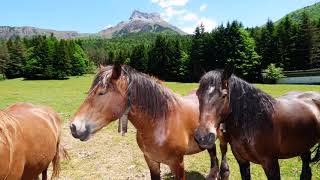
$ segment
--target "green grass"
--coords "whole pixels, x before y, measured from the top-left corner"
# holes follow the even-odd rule
[[[149,179],[149,173],[142,154],[137,145],[135,139],[135,130],[130,124],[128,134],[124,137],[118,134],[116,123],[112,124],[98,133],[89,141],[84,143],[74,139],[70,135],[68,128],[68,121],[83,101],[92,82],[93,76],[89,75],[82,77],[73,77],[68,80],[54,81],[26,81],[19,79],[0,81],[0,108],[4,108],[16,102],[31,102],[37,104],[42,104],[51,106],[58,112],[64,120],[63,131],[63,143],[68,150],[72,159],[69,161],[64,161],[62,165],[61,179]],[[206,176],[209,170],[210,163],[208,154],[203,152],[198,154],[190,156],[186,156],[185,163],[188,179],[200,179]],[[320,86],[302,85],[263,85],[257,84],[258,87],[276,97],[290,91],[320,91]],[[293,158],[289,160],[280,160],[281,173],[282,179],[299,179],[301,164],[300,158]],[[185,95],[199,86],[195,83],[182,83],[168,82],[164,84],[179,94]],[[239,168],[229,148],[228,155],[228,159],[231,172],[230,179],[240,179]],[[263,171],[261,167],[257,165],[251,165],[252,179],[266,179]],[[320,171],[317,165],[312,166],[313,179],[320,179]],[[165,179],[170,178],[169,170],[166,166],[162,166],[162,174]]]

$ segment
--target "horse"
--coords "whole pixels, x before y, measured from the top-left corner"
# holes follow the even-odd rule
[[[199,122],[198,100],[194,92],[185,97],[174,93],[168,88],[162,85],[161,82],[126,65],[114,64],[113,66],[101,67],[94,80],[87,96],[83,103],[70,122],[70,130],[73,137],[85,141],[89,139],[92,135],[110,123],[120,118],[119,131],[126,132],[128,118],[137,131],[136,134],[137,143],[143,154],[150,171],[151,179],[154,180],[160,179],[160,162],[169,166],[176,179],[185,179],[184,164],[184,155],[194,154],[203,151],[194,140],[194,131]],[[211,169],[208,178],[213,179],[218,178],[219,170],[218,160],[216,156],[216,149],[214,145],[208,150],[211,160]],[[228,167],[225,160],[224,169],[227,175]]]
[[[57,113],[52,110],[51,108],[43,106],[37,106],[30,103],[16,103],[4,110],[0,110],[0,179],[5,180],[15,180],[19,179],[24,180],[38,179],[38,175],[42,174],[42,179],[47,180],[47,170],[50,163],[52,162],[53,169],[52,178],[55,178],[59,176],[60,166],[60,156],[68,157],[65,149],[61,146],[60,141],[61,127],[60,129],[61,120]]]
[[[316,92],[292,92],[278,98],[274,98],[252,85],[233,74],[232,68],[227,66],[223,71],[216,70],[208,72],[201,78],[199,87],[197,91],[197,95],[199,99],[200,124],[195,133],[195,137],[200,146],[205,148],[215,143],[216,131],[217,127],[221,124],[225,125],[227,141],[230,143],[232,151],[239,165],[242,179],[250,179],[250,162],[261,164],[268,179],[280,179],[280,171],[278,159],[288,159],[296,156],[300,156],[302,160],[302,171],[300,177],[302,179],[311,179],[312,174],[309,163],[320,160],[319,140],[320,136],[320,94]],[[311,147],[315,147],[316,155],[311,159]]]

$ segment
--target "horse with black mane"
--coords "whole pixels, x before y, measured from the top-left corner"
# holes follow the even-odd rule
[[[197,93],[200,103],[200,126],[196,129],[195,137],[200,146],[205,148],[215,143],[216,130],[221,124],[225,125],[227,141],[230,143],[232,151],[239,164],[242,179],[250,179],[250,162],[261,164],[268,179],[280,179],[280,172],[278,159],[285,159],[300,156],[302,160],[302,171],[300,177],[302,179],[311,179],[312,175],[309,163],[320,160],[319,140],[320,136],[320,94],[316,92],[292,92],[278,98],[274,98],[250,84],[232,74],[232,69],[227,67],[223,72],[217,70],[208,72],[201,78],[199,87]],[[310,149],[317,144],[315,157],[311,159],[311,153]],[[206,137],[213,137],[211,139]]]
[[[112,66],[101,67],[94,80],[87,97],[71,121],[70,128],[72,135],[82,141],[88,140],[90,136],[106,126],[113,121],[120,118],[120,131],[126,132],[128,118],[137,130],[136,136],[139,147],[143,153],[151,174],[153,180],[160,179],[160,162],[169,166],[176,179],[185,179],[184,164],[184,155],[197,153],[202,151],[194,139],[194,133],[195,129],[199,124],[199,115],[198,100],[194,92],[185,97],[179,96],[163,85],[157,80],[135,70],[128,66],[116,64]],[[217,179],[219,175],[218,162],[215,145],[208,149],[211,160],[211,170],[209,176],[210,179]],[[228,168],[225,157],[221,164],[222,172],[221,177],[227,178],[228,174]]]

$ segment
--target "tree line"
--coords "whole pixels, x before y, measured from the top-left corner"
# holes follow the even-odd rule
[[[38,36],[31,38],[20,39],[19,37],[0,43],[0,74],[4,74],[8,78],[16,78],[23,77],[27,79],[63,79],[72,76],[81,75],[90,71],[93,64],[90,62],[86,54],[81,46],[81,41],[73,40],[58,40],[52,34],[50,37],[42,36]]]
[[[275,23],[270,20],[262,27],[246,28],[238,21],[229,22],[221,25],[210,32],[206,32],[203,24],[196,28],[193,35],[183,36],[178,35],[147,33],[129,35],[125,37],[109,39],[90,38],[73,40],[58,40],[52,36],[48,37],[40,36],[30,39],[16,39],[1,43],[0,46],[5,48],[0,48],[0,75],[3,71],[8,78],[20,77],[33,78],[62,78],[72,75],[80,75],[92,70],[93,64],[111,64],[116,61],[129,65],[140,71],[156,76],[161,79],[168,81],[197,82],[202,74],[210,70],[223,67],[227,64],[232,64],[235,68],[235,74],[251,82],[262,82],[262,71],[272,64],[285,70],[300,70],[314,68],[320,68],[320,20],[316,21],[311,20],[309,14],[304,11],[300,21],[293,20],[288,16]]]

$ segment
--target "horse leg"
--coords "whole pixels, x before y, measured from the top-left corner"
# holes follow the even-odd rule
[[[174,163],[169,164],[169,166],[172,172],[175,176],[175,179],[178,180],[184,180],[186,179],[185,174],[184,167],[183,156],[181,159],[173,162]]]
[[[302,171],[300,176],[300,180],[311,180],[312,174],[311,169],[309,164],[311,160],[311,153],[309,150],[308,152],[301,155],[302,163],[303,161],[302,167]]]
[[[49,168],[46,168],[42,173],[42,180],[47,180],[47,169]]]
[[[250,168],[250,162],[248,161],[241,161],[237,160],[239,165],[241,176],[242,180],[249,180],[251,179]]]
[[[271,159],[267,161],[263,164],[263,168],[268,179],[269,180],[280,180],[280,170],[279,166],[278,159]]]
[[[220,141],[220,148],[222,156],[221,164],[220,169],[220,178],[223,180],[228,180],[229,178],[230,173],[229,168],[227,161],[226,152],[227,154],[227,142],[225,141]]]
[[[151,179],[154,180],[160,180],[160,163],[153,160],[152,160],[145,155],[144,156],[144,157],[146,161],[150,171]]]
[[[218,159],[216,155],[216,148],[215,144],[211,149],[208,149],[208,150],[210,157],[211,164],[210,168],[211,168],[209,175],[208,174],[207,179],[208,179],[212,180],[210,179],[216,180],[218,178],[219,174],[219,165],[218,165],[219,163]]]

